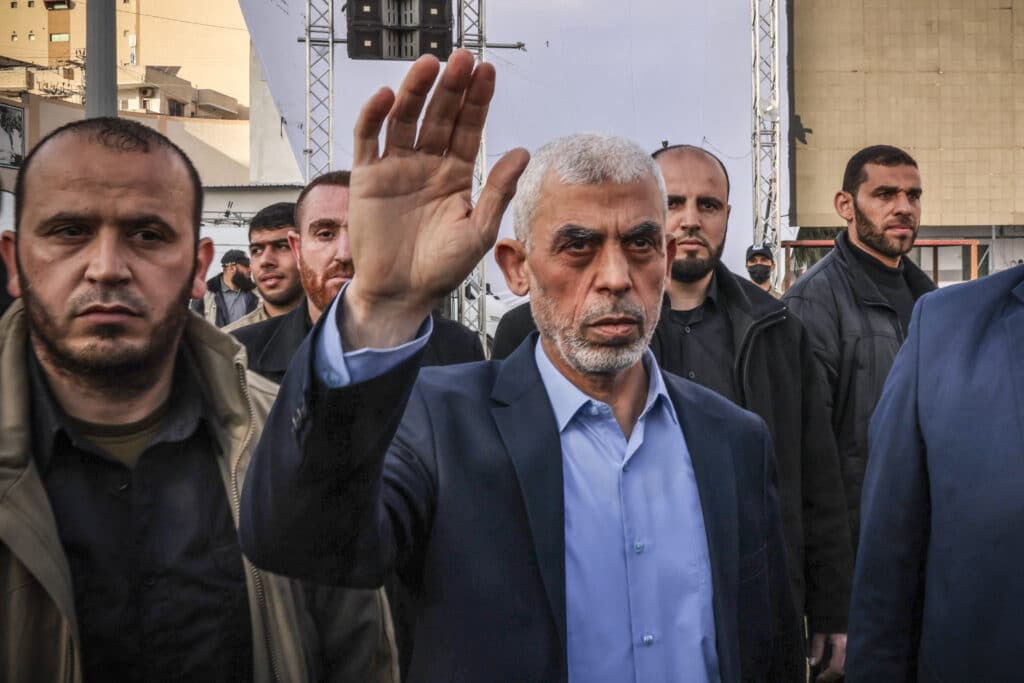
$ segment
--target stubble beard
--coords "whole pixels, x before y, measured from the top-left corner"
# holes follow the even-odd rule
[[[724,240],[716,249],[712,249],[707,241],[702,239],[710,254],[708,258],[700,258],[676,257],[673,261],[670,272],[673,280],[686,284],[697,282],[713,271],[720,261],[724,248]]]
[[[631,367],[640,361],[654,333],[660,311],[660,305],[655,311],[652,320],[640,305],[618,299],[610,305],[593,305],[584,310],[579,325],[559,320],[555,301],[534,283],[530,303],[534,319],[540,334],[551,339],[563,360],[577,371],[585,375],[611,375]],[[639,319],[642,333],[639,337],[627,343],[616,345],[596,344],[586,339],[581,330],[588,322],[610,314],[630,315]]]
[[[179,297],[180,305],[172,304],[164,317],[156,321],[144,343],[140,345],[116,344],[124,329],[119,325],[100,325],[93,328],[93,339],[80,348],[73,348],[66,343],[68,325],[57,321],[61,318],[49,310],[35,294],[33,287],[22,275],[23,288],[22,297],[27,315],[28,330],[33,347],[41,363],[82,386],[104,393],[116,392],[121,398],[150,389],[158,380],[165,367],[166,360],[176,354],[189,313],[187,307],[191,277],[181,289]],[[145,303],[114,288],[102,287],[85,294],[74,297],[68,302],[67,311],[73,311],[97,302],[108,303],[123,302],[137,309],[149,310]]]
[[[890,237],[864,214],[863,214],[854,199],[853,205],[855,216],[855,223],[854,228],[860,242],[877,252],[889,258],[898,258],[907,253],[912,249],[919,230],[919,226],[914,227],[910,239],[905,246],[900,241]]]

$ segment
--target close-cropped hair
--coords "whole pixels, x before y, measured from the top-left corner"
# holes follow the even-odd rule
[[[908,153],[897,147],[886,145],[873,145],[860,150],[849,159],[844,172],[842,190],[856,196],[860,186],[867,178],[866,164],[875,164],[890,167],[902,165],[908,165],[917,168],[918,164]]]
[[[292,202],[277,202],[262,209],[254,215],[249,224],[248,237],[251,242],[254,231],[274,230],[286,227],[295,227],[294,213],[296,204]]]
[[[532,222],[540,197],[541,186],[550,171],[564,185],[594,185],[604,183],[630,183],[648,176],[654,178],[667,206],[665,184],[659,166],[647,152],[634,142],[626,138],[609,134],[583,133],[558,138],[544,145],[534,153],[518,182],[518,188],[512,204],[515,237],[529,250]]]
[[[731,190],[731,183],[729,175],[724,162],[715,154],[705,148],[687,144],[676,144],[674,145],[668,145],[661,148],[652,153],[652,158],[656,159],[662,154],[676,150],[684,150],[698,152],[702,153],[714,161],[721,169],[724,175],[726,182],[727,198]]]
[[[307,184],[300,193],[295,203],[294,212],[294,220],[298,222],[302,204],[312,189],[319,186],[326,186],[349,187],[351,177],[351,173],[346,170],[339,170],[325,173],[316,177]]]
[[[129,119],[110,117],[100,117],[75,121],[60,127],[43,137],[27,156],[17,177],[15,188],[15,230],[20,229],[20,222],[25,199],[25,180],[36,156],[50,141],[62,136],[72,134],[81,136],[91,143],[101,145],[108,149],[125,153],[150,153],[156,149],[164,149],[181,159],[187,170],[193,191],[192,219],[197,244],[202,220],[203,190],[200,176],[188,156],[172,141],[154,129]]]

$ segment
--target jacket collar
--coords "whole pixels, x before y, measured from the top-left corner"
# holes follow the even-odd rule
[[[71,575],[44,487],[31,453],[29,382],[25,366],[28,335],[23,302],[14,302],[0,320],[0,540],[43,586],[71,625],[73,637],[78,640],[78,628],[75,616]],[[215,439],[228,460],[227,467],[235,473],[247,443],[253,438],[255,423],[245,377],[244,349],[237,341],[210,325],[197,315],[189,314],[184,338],[195,357],[197,375],[203,378],[206,394],[209,398],[210,426]]]
[[[854,281],[854,292],[864,303],[889,305],[874,283],[866,273],[852,250],[857,248],[850,243],[848,231],[844,230],[835,238],[835,258],[842,263]],[[904,277],[915,300],[924,294],[935,289],[936,285],[921,269],[908,258],[901,259]]]
[[[280,318],[280,322],[267,340],[259,354],[253,360],[253,368],[265,373],[279,373],[283,375],[287,370],[298,348],[313,327],[308,315],[307,300],[303,299],[301,303],[294,309]]]

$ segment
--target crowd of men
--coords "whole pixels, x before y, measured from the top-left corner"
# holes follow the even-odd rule
[[[699,146],[667,145],[652,154],[620,136],[580,133],[504,154],[473,205],[473,165],[495,85],[494,68],[456,50],[443,73],[433,57],[416,61],[397,92],[382,88],[366,102],[355,125],[353,170],[313,178],[294,202],[269,205],[249,223],[249,251],[229,250],[208,280],[214,245],[199,234],[203,189],[193,163],[168,138],[136,122],[101,118],[70,123],[43,138],[25,160],[15,188],[15,229],[0,236],[7,291],[0,341],[0,681],[566,681],[807,681],[863,681],[1014,680],[1015,608],[1024,603],[1024,584],[1016,571],[1024,516],[1019,449],[1024,425],[1024,363],[1012,350],[1024,337],[1024,272],[1017,268],[941,292],[907,257],[921,225],[922,179],[914,158],[896,146],[869,146],[849,159],[833,203],[845,226],[831,251],[782,295],[773,289],[774,254],[762,244],[747,249],[745,278],[721,263],[730,220],[730,179],[723,161]],[[439,305],[492,247],[511,292],[531,298],[500,321],[489,362],[475,333],[437,314]],[[515,235],[495,242],[502,217],[510,205]]]

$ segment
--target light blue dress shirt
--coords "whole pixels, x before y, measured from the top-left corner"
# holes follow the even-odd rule
[[[535,352],[538,369],[552,405],[560,435],[564,476],[567,648],[569,683],[717,683],[720,679],[715,639],[710,562],[702,511],[692,463],[679,421],[651,352],[643,358],[650,380],[645,408],[627,441],[608,405],[594,400],[575,387],[554,367],[538,341]],[[329,386],[338,387],[371,379],[398,365],[426,345],[433,328],[429,317],[413,340],[393,349],[362,349],[346,354],[334,320],[344,289],[324,314],[330,317],[315,340],[314,372]]]
[[[608,404],[591,399],[556,370],[539,341],[535,350],[536,362],[551,403],[560,433],[564,481],[568,681],[572,683],[716,682],[720,681],[713,611],[710,561],[701,505],[691,458],[674,408],[650,350],[643,359],[650,378],[646,405],[627,441]]]

